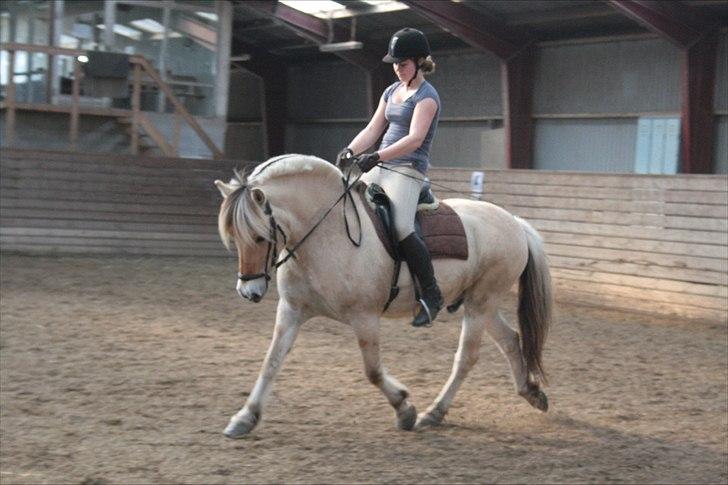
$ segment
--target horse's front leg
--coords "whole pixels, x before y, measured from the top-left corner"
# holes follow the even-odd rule
[[[407,388],[387,373],[381,364],[379,340],[379,317],[372,317],[364,320],[357,321],[353,326],[363,358],[366,376],[371,383],[379,388],[386,397],[396,412],[397,422],[397,428],[404,430],[413,430],[417,416],[415,408],[408,400],[409,393]]]
[[[264,404],[270,392],[274,380],[286,356],[292,347],[304,318],[301,310],[294,308],[282,298],[278,304],[274,335],[255,385],[243,408],[233,416],[224,431],[225,435],[231,438],[239,438],[250,432],[260,421]]]

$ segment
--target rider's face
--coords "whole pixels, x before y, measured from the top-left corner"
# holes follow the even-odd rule
[[[400,81],[408,82],[414,77],[415,71],[415,62],[411,59],[407,59],[399,63],[394,63],[393,66],[394,71]]]

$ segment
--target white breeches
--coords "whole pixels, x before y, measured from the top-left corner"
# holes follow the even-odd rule
[[[384,163],[385,167],[390,170],[383,169],[378,165],[362,176],[362,180],[368,184],[375,183],[381,186],[389,197],[392,203],[392,210],[395,230],[399,241],[404,239],[415,230],[414,225],[418,199],[423,183],[424,175],[409,165],[404,165]]]

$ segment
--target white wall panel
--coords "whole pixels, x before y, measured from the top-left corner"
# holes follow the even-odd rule
[[[534,168],[546,170],[560,170],[606,172],[633,172],[636,141],[636,119],[588,120],[556,120],[549,119],[536,121],[534,146],[535,150]]]
[[[500,71],[500,61],[492,54],[470,54],[434,56],[437,67],[435,72],[427,77],[436,88],[440,96],[442,104],[442,115],[448,117],[469,117],[502,115],[502,109]]]
[[[539,49],[534,90],[534,112],[539,114],[572,113],[669,112],[675,112],[680,110],[679,50],[666,41],[658,39],[646,39],[594,44],[586,44],[547,46]]]

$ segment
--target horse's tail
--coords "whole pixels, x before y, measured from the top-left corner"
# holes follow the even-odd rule
[[[543,245],[543,240],[537,231],[527,222],[520,218],[516,217],[526,234],[528,249],[528,259],[526,267],[520,276],[518,311],[522,350],[528,371],[532,378],[547,383],[542,361],[542,352],[547,336],[551,320],[552,301],[551,282],[548,260]]]

